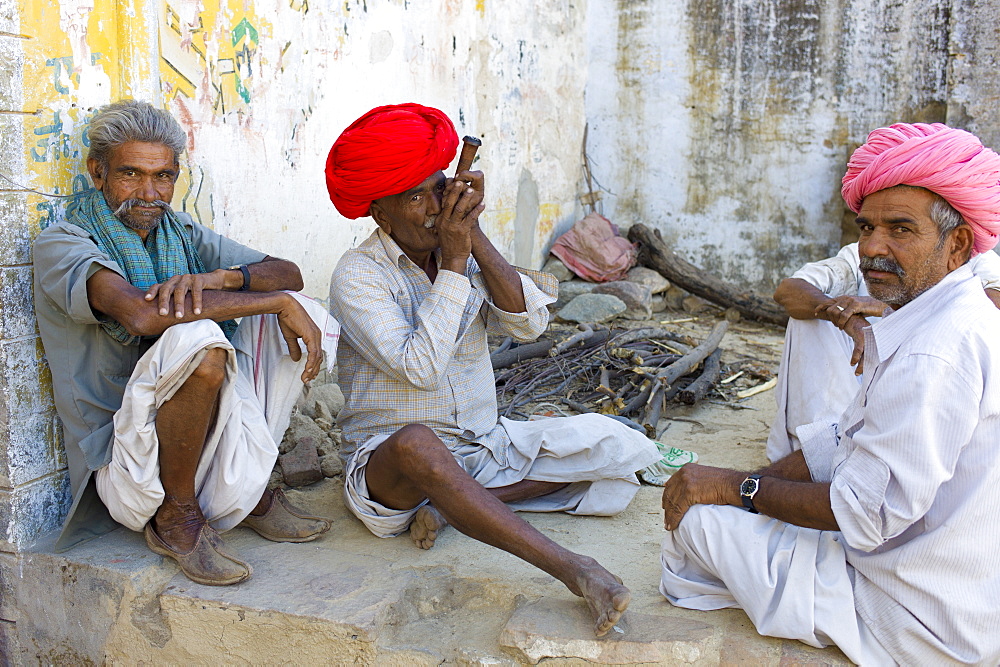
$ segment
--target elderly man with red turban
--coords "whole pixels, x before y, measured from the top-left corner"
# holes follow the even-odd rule
[[[343,256],[331,279],[331,309],[344,328],[338,352],[339,380],[347,401],[338,418],[342,428],[346,505],[375,535],[389,538],[408,530],[418,547],[431,548],[440,530],[449,523],[473,538],[508,551],[554,576],[590,604],[598,636],[608,633],[627,606],[630,593],[620,580],[593,559],[564,549],[515,515],[511,509],[609,515],[623,511],[639,488],[635,472],[659,460],[658,448],[642,434],[599,414],[525,422],[498,419],[493,374],[487,346],[487,332],[530,341],[546,329],[548,304],[554,301],[557,287],[553,276],[510,266],[478,226],[484,207],[484,177],[481,171],[464,171],[449,179],[443,172],[455,157],[458,138],[451,121],[438,110],[410,103],[373,109],[346,129],[331,148],[326,171],[328,189],[335,207],[348,219],[370,215],[378,225],[369,238]]]
[[[844,199],[858,215],[860,268],[871,296],[888,305],[879,322],[864,327],[863,373],[859,391],[837,423],[825,419],[797,429],[802,447],[755,474],[695,465],[684,466],[665,486],[663,498],[667,536],[663,543],[661,592],[676,606],[705,610],[742,607],[761,634],[796,639],[817,647],[835,644],[854,662],[865,664],[1000,663],[1000,521],[1000,351],[995,344],[1000,318],[968,265],[970,255],[991,250],[1000,229],[1000,158],[969,133],[941,125],[896,125],[874,131],[852,157],[843,184]]]

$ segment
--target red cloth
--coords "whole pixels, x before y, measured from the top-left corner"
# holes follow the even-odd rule
[[[858,212],[865,197],[875,192],[899,185],[922,187],[942,197],[954,208],[971,227],[975,237],[973,255],[990,250],[996,245],[1000,231],[1000,155],[982,145],[978,138],[968,132],[941,124],[913,124],[899,123],[886,128],[879,128],[869,134],[866,143],[853,152],[842,182],[842,194],[847,204],[854,212]]]
[[[339,212],[347,218],[354,219],[368,215],[371,202],[381,197],[401,193],[420,184],[433,174],[446,168],[453,160],[457,152],[458,136],[453,124],[444,113],[434,108],[409,103],[378,107],[365,114],[343,131],[331,148],[325,170],[327,187],[331,200]]]
[[[618,234],[618,230],[609,220],[598,214],[592,212],[556,240],[550,251],[579,277],[595,282],[608,282],[622,279],[636,262],[636,246]]]

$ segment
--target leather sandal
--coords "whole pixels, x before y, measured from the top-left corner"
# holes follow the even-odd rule
[[[163,541],[150,522],[145,525],[144,533],[147,546],[155,553],[176,560],[184,574],[194,582],[205,585],[232,585],[250,578],[252,574],[252,567],[224,550],[224,544],[214,529],[207,522],[201,526],[193,548],[189,552],[182,553],[175,550]]]
[[[281,488],[273,489],[270,506],[262,516],[248,514],[240,524],[250,528],[266,539],[278,542],[307,542],[313,540],[330,529],[332,523],[324,518],[305,514],[289,502]]]

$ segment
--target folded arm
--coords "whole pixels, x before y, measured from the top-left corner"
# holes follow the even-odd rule
[[[315,377],[319,370],[322,357],[320,331],[299,303],[291,295],[278,291],[227,291],[221,288],[205,287],[219,282],[224,285],[225,276],[215,272],[201,275],[214,277],[201,281],[195,276],[174,276],[168,300],[175,308],[174,314],[168,314],[159,307],[160,300],[148,299],[148,294],[130,284],[118,272],[102,267],[87,279],[87,297],[93,313],[104,315],[118,321],[132,336],[157,336],[174,324],[204,319],[219,321],[252,315],[275,314],[293,360],[298,361],[301,355],[298,339],[302,339],[307,349],[307,362],[302,378],[307,381]],[[198,294],[198,308],[195,307],[195,294]],[[278,259],[276,263],[292,264]],[[278,266],[278,273],[287,272]]]

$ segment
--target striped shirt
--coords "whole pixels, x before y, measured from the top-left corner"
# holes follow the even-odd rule
[[[901,664],[937,664],[947,661],[997,665],[1000,661],[1000,349],[995,343],[1000,326],[1000,312],[989,303],[968,264],[947,275],[939,284],[867,329],[862,390],[840,420],[840,441],[832,460],[831,504],[847,546],[847,559],[856,570],[855,591],[857,612],[882,644]]]
[[[546,329],[548,318],[547,304],[555,301],[558,285],[553,275],[519,269],[527,312],[514,314],[500,310],[491,301],[484,278],[473,258],[469,258],[465,275],[441,269],[433,283],[380,228],[358,247],[345,253],[334,272],[331,287],[330,307],[343,328],[338,353],[338,379],[345,396],[345,406],[337,417],[344,437],[340,455],[346,459],[363,443],[372,436],[390,434],[409,423],[429,426],[449,447],[476,442],[490,449],[496,459],[503,464],[510,438],[498,423],[495,382],[487,344],[487,333],[505,335],[522,342],[533,340]]]

